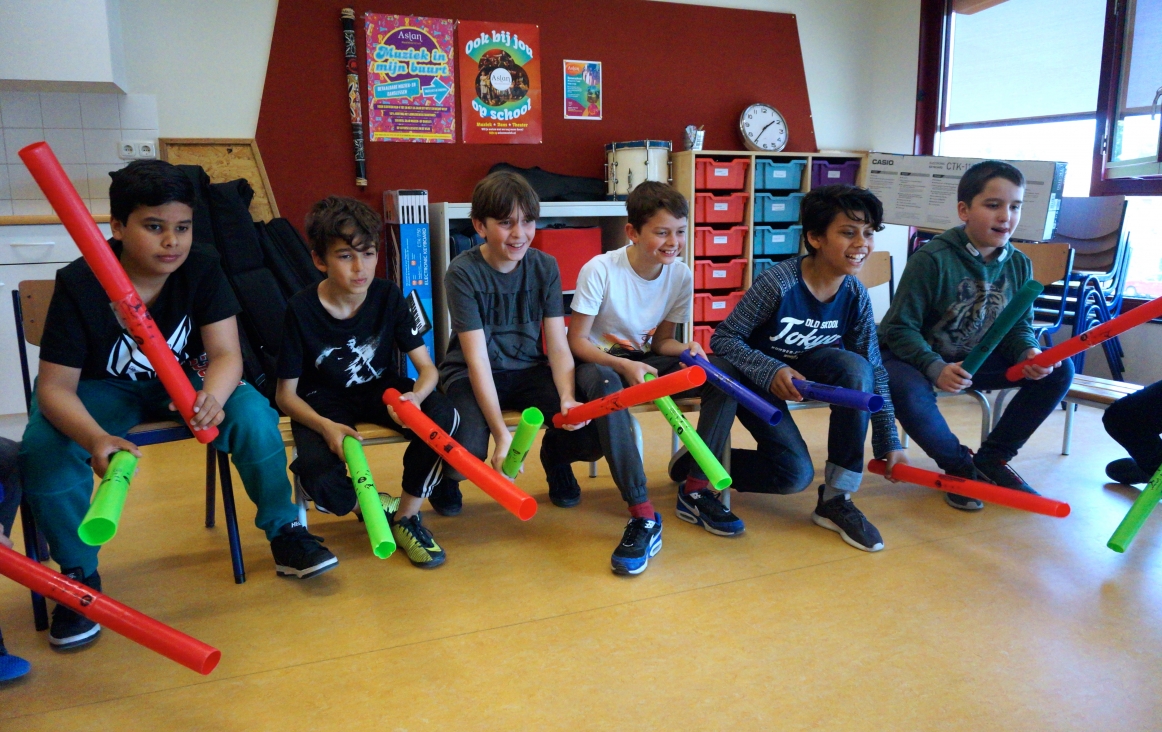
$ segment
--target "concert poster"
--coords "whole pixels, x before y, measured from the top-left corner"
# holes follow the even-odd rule
[[[459,76],[461,87],[461,117],[464,142],[491,144],[538,144],[542,142],[541,76],[540,63],[539,26],[528,24],[472,21],[459,21],[457,31]]]
[[[398,141],[448,143],[455,142],[455,99],[454,36],[455,20],[383,14],[365,13],[367,47],[369,128],[371,141]]]

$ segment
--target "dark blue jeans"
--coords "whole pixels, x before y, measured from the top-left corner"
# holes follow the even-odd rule
[[[1034,432],[1066,395],[1074,373],[1072,360],[1066,359],[1051,374],[1040,380],[1008,381],[1004,373],[1012,363],[994,351],[972,378],[972,389],[995,390],[1017,387],[1018,393],[1009,403],[996,427],[981,446],[977,454],[991,455],[1005,461],[1011,460]],[[947,473],[966,474],[971,469],[971,452],[952,432],[937,405],[935,387],[922,372],[897,358],[881,344],[884,365],[889,375],[891,394],[896,416],[904,429],[926,453]]]
[[[1104,414],[1103,421],[1106,430],[1117,442],[1123,446],[1143,471],[1151,475],[1157,471],[1162,464],[1162,381],[1146,387],[1135,394],[1123,398],[1114,403]]]
[[[730,471],[735,491],[790,494],[802,491],[812,483],[815,472],[808,448],[784,402],[770,392],[769,385],[756,385],[725,360],[711,355],[711,363],[783,411],[783,419],[775,426],[770,426],[746,409],[739,409],[736,401],[717,388],[703,387],[698,432],[715,456],[722,454],[736,416],[757,441],[757,450],[732,449]],[[857,491],[862,477],[865,440],[869,421],[869,412],[831,405],[825,483],[834,489],[847,492]],[[869,362],[857,354],[837,348],[821,348],[803,355],[791,366],[808,380],[868,392],[874,391],[874,372]],[[690,467],[689,476],[704,479],[704,472],[695,464]]]

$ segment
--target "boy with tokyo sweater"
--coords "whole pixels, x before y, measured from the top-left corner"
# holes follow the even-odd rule
[[[807,255],[778,263],[758,278],[712,337],[713,364],[785,412],[775,427],[765,423],[718,389],[704,389],[699,431],[710,449],[719,455],[726,445],[735,414],[758,442],[758,450],[731,450],[732,488],[741,492],[788,494],[804,491],[816,473],[806,445],[787,409],[787,401],[803,401],[792,380],[806,380],[879,394],[885,406],[871,417],[874,455],[888,462],[888,471],[907,460],[897,435],[888,381],[880,357],[871,302],[865,286],[855,277],[874,248],[874,234],[882,228],[882,206],[875,196],[861,188],[837,185],[812,190],[802,202],[802,219]],[[832,405],[824,479],[812,518],[818,526],[837,532],[847,544],[871,553],[883,549],[882,536],[850,499],[862,481],[864,449],[869,413]],[[705,474],[690,460],[685,488],[706,486]],[[679,460],[671,469],[671,476],[679,479],[686,468]]]

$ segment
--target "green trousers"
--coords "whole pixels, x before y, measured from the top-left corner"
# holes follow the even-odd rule
[[[51,556],[63,569],[81,568],[86,576],[96,570],[98,549],[79,540],[77,530],[89,506],[94,487],[94,475],[88,463],[89,453],[58,430],[40,413],[35,393],[20,452],[25,495],[38,525],[48,541]],[[249,497],[258,508],[255,524],[271,539],[287,524],[297,519],[298,513],[291,500],[291,488],[286,471],[286,455],[278,427],[278,415],[259,392],[243,382],[224,405],[225,416],[213,447],[229,452]],[[143,422],[158,419],[173,419],[175,414],[167,409],[170,400],[159,379],[140,381],[111,379],[79,381],[77,395],[95,420],[109,433],[124,437],[131,428]],[[189,376],[196,389],[201,388],[201,378]]]

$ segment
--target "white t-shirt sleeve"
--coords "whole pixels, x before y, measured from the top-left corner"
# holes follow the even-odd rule
[[[573,312],[585,315],[597,315],[603,302],[608,294],[609,284],[609,268],[606,255],[598,255],[587,262],[581,269],[578,275],[575,292],[570,306]]]
[[[685,323],[692,319],[693,291],[692,283],[693,279],[691,271],[685,263],[679,261],[671,265],[674,271],[670,283],[670,289],[666,313],[662,320],[676,323]]]

